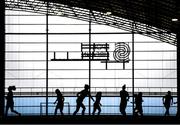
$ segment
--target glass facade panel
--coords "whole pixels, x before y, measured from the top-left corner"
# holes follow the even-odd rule
[[[143,109],[145,115],[163,115],[165,110],[162,104],[162,98],[166,93],[167,91],[171,91],[175,102],[177,97],[177,59],[176,46],[136,34],[132,34],[126,31],[100,24],[91,23],[84,21],[74,19],[56,15],[49,15],[47,24],[47,15],[20,11],[6,10],[6,32],[5,41],[6,39],[5,62],[6,65],[5,70],[5,95],[8,91],[8,86],[15,85],[17,88],[14,93],[15,99],[15,108],[24,115],[46,115],[46,108],[48,108],[48,113],[53,115],[55,106],[52,102],[55,102],[55,91],[58,87],[65,97],[65,103],[64,112],[66,115],[70,115],[75,111],[76,101],[76,94],[83,89],[85,84],[90,85],[90,91],[94,99],[97,92],[102,91],[102,96],[101,103],[103,104],[101,113],[105,115],[113,115],[120,114],[119,108],[120,100],[119,96],[123,85],[126,84],[126,89],[129,93],[130,99],[128,102],[126,111],[128,115],[133,115],[133,95],[139,92],[143,92]],[[86,108],[85,114],[92,112],[93,106],[93,101],[89,102],[89,98],[87,96],[84,101]],[[170,110],[171,114],[175,115],[178,107],[174,104]],[[48,91],[48,98],[47,95],[47,89]],[[123,55],[125,53],[128,55]]]

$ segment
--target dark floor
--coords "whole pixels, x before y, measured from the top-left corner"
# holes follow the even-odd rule
[[[180,120],[178,117],[174,116],[167,117],[161,116],[142,116],[144,117],[127,116],[127,117],[111,115],[112,116],[86,116],[80,116],[80,115],[78,116],[39,116],[20,116],[22,117],[11,116],[3,118],[0,121],[0,123],[9,124],[15,123],[18,124],[24,123],[29,124],[50,124],[54,124],[58,123],[59,124],[63,123],[72,124],[94,124],[92,123],[101,124],[122,124],[120,123],[127,124],[139,123],[152,124],[154,123],[159,124],[180,124]]]

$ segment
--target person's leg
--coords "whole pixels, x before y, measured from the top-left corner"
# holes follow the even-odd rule
[[[136,114],[138,117],[140,113],[141,116],[141,109],[140,104],[137,104],[136,109]]]
[[[140,107],[139,112],[142,117],[143,115],[143,110],[141,105]]]
[[[124,104],[121,108],[121,112],[123,116],[126,116],[125,108]]]
[[[15,112],[13,113],[20,115],[18,116],[22,115],[15,110],[14,109],[14,105],[12,105],[10,106],[11,112]]]
[[[55,110],[54,115],[58,115],[57,114],[58,107],[56,106]]]
[[[124,107],[124,116],[126,116],[126,112],[127,102],[125,102]]]
[[[169,110],[170,106],[167,106],[167,114],[169,117]]]
[[[126,113],[124,107],[121,112],[123,116],[126,116]]]
[[[120,111],[123,116],[127,116],[126,115],[125,109],[126,105],[125,103],[121,103],[120,107]]]
[[[5,116],[7,116],[9,108],[10,108],[8,104],[6,106]]]
[[[168,106],[165,106],[166,111],[165,112],[164,116],[166,116],[168,113]]]
[[[93,109],[92,115],[95,115],[96,109],[95,105]]]
[[[73,115],[76,115],[80,108],[80,102],[77,102],[77,104],[75,112],[74,111]]]
[[[86,109],[83,103],[81,103],[81,107],[83,108],[82,113],[83,116],[84,114]]]
[[[100,115],[101,111],[101,108],[98,104],[98,109],[97,107],[98,111],[98,115]]]
[[[123,106],[121,102],[120,107],[120,111],[122,115],[123,113]]]
[[[61,115],[64,115],[63,110],[64,105],[62,104],[60,107],[60,111]]]

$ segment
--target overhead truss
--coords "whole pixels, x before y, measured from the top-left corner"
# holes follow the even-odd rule
[[[66,17],[85,21],[89,21],[90,18],[93,23],[94,23],[106,25],[116,28],[122,29],[123,30],[140,34],[168,43],[176,46],[177,45],[176,34],[156,27],[145,24],[138,22],[126,19],[118,16],[114,16],[114,15],[102,12],[98,12],[98,11],[81,8],[71,6],[63,4],[50,2],[48,4],[48,14],[50,15],[54,15]],[[32,0],[5,0],[5,6],[7,10],[11,10],[24,11],[36,13],[46,14],[47,12],[47,3],[46,1]]]

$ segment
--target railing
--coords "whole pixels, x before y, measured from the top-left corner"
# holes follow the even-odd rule
[[[46,102],[41,102],[40,105],[40,115],[44,114],[43,113],[43,107],[46,107]],[[68,115],[70,115],[70,106],[69,102],[64,102],[65,106],[64,104],[65,108],[67,106],[68,108]],[[51,107],[55,107],[54,104],[54,102],[48,102],[48,106],[49,108],[49,104],[52,104],[54,105],[51,105]],[[66,105],[66,104],[67,104],[67,105]]]
[[[172,95],[177,95],[177,88],[175,87],[134,87],[134,91],[135,93],[139,92],[143,92],[143,95],[152,95],[156,96],[160,95],[164,95],[168,92],[166,91],[171,91],[172,93]],[[42,96],[46,95],[46,87],[17,87],[15,93],[14,91],[14,95],[23,96],[25,95],[30,96]],[[58,88],[62,92],[64,96],[76,96],[76,93],[82,90],[84,88],[82,87],[49,87],[48,90],[49,96],[55,96],[55,90]],[[119,96],[119,91],[123,88],[121,87],[91,87],[91,94],[94,95],[99,91],[101,91],[104,96]],[[128,94],[132,94],[132,87],[127,87],[126,90],[130,93]],[[6,86],[5,94],[7,94],[7,88]]]
[[[155,106],[143,105],[144,116],[145,115],[155,115],[160,116],[164,115],[165,111],[165,108],[162,106]],[[104,105],[101,107],[102,111],[100,115],[121,115],[121,113],[119,111],[119,105]],[[46,103],[44,102],[43,102],[39,105],[41,106],[15,106],[14,105],[15,109],[22,108],[40,108],[40,113],[36,112],[32,113],[31,111],[31,113],[23,112],[23,113],[21,112],[22,115],[35,115],[39,116],[38,115],[42,116],[47,113],[43,113],[43,107],[45,107],[45,105],[42,105]],[[77,106],[75,105],[69,105],[69,103],[67,102],[65,103],[68,104],[64,106],[66,107],[67,105],[68,109],[68,111],[67,115],[71,115],[74,113],[70,111],[70,108],[73,108]],[[132,110],[132,105],[127,105],[126,112],[127,110],[127,115],[133,115]],[[153,113],[145,111],[146,110],[148,110],[152,108],[156,108],[161,109],[161,111],[157,113]],[[170,110],[170,114],[172,116],[176,115],[177,107],[172,105],[170,109],[175,110],[175,112],[171,112]],[[54,115],[54,113],[53,112],[49,112],[48,115]],[[109,107],[110,108],[109,111],[110,109],[109,113],[107,110],[106,112],[102,110],[104,109],[108,110]],[[80,110],[77,114],[77,115],[81,115],[81,111]],[[86,111],[85,115],[89,115],[88,111],[87,111]],[[88,105],[85,105],[86,109],[87,110],[88,110]],[[93,109],[93,105],[91,105],[91,109]],[[56,107],[53,105],[49,106],[52,107]],[[51,102],[47,104],[52,104],[52,102]],[[114,112],[111,110],[114,109]],[[67,114],[65,113],[64,113],[65,115]],[[14,115],[12,114],[11,114],[9,115]],[[17,111],[19,111],[18,109]]]

